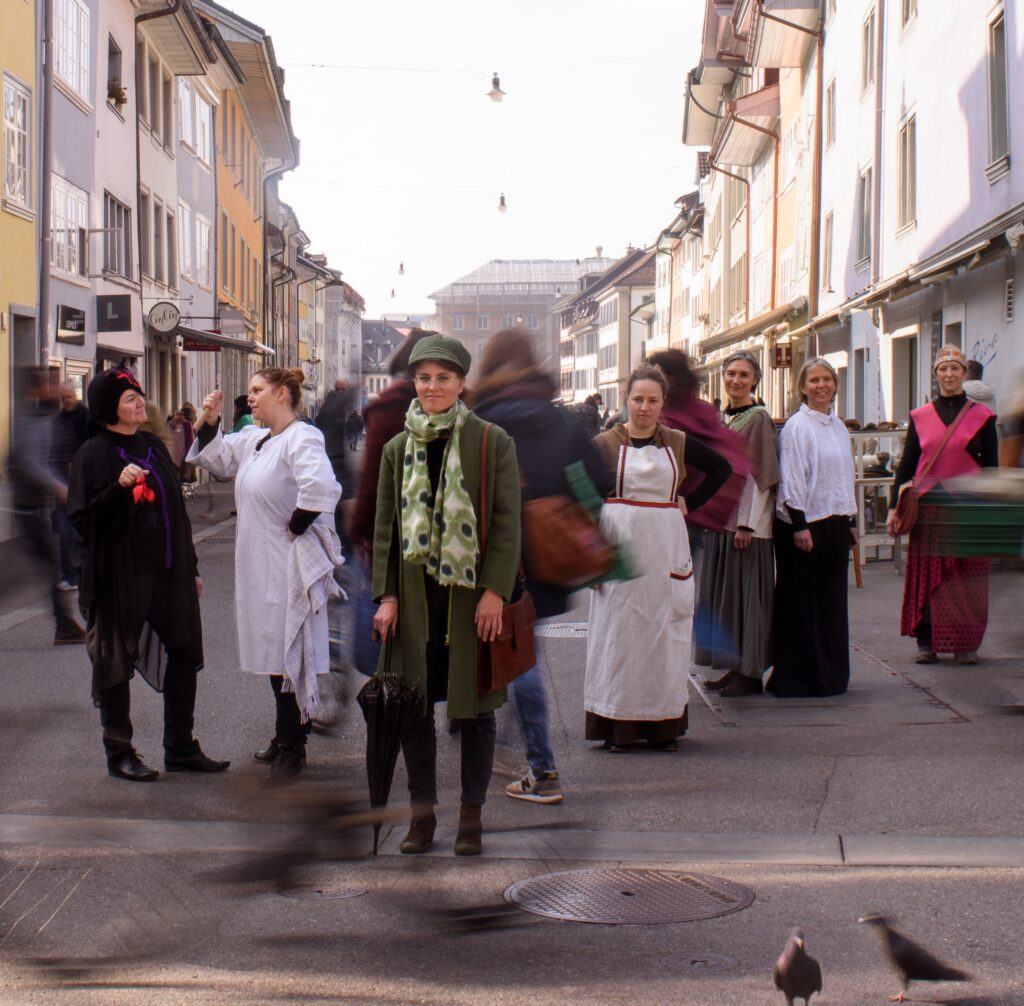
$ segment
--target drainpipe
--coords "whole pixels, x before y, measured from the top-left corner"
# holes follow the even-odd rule
[[[883,84],[882,75],[884,64],[884,52],[885,0],[876,0],[876,40],[875,63],[875,129],[873,163],[872,249],[871,272],[872,287],[878,283],[880,274],[882,188],[881,162],[883,147]]]
[[[819,29],[816,35],[815,49],[816,53],[816,105],[814,135],[814,148],[812,168],[812,197],[811,240],[809,271],[809,296],[808,317],[813,320],[819,312],[821,230],[823,127],[822,119],[824,102],[823,77],[823,52],[824,46],[823,15],[819,6]],[[815,332],[815,354],[819,352],[819,336]]]
[[[773,226],[772,249],[770,303],[771,310],[776,307],[777,254],[778,236],[778,201],[780,166],[780,138],[775,132],[738,117],[734,117],[737,122],[762,134],[769,138],[773,145],[773,197],[772,201],[773,213]]]
[[[139,68],[136,64],[135,158],[136,162],[136,208],[139,290],[141,320],[143,324],[143,335],[145,331],[144,288],[142,269],[142,238],[141,199],[142,195],[141,176],[141,140],[139,90],[138,84],[140,73],[146,74],[146,67]],[[139,26],[146,22],[174,15],[180,10],[182,0],[173,0],[167,8],[140,14],[135,17],[135,35],[134,40],[137,44]],[[49,7],[53,0],[44,0]],[[144,342],[143,351],[144,359],[146,355]]]
[[[39,313],[38,317],[37,350],[40,365],[46,366],[49,354],[50,282],[50,262],[52,243],[51,219],[52,207],[51,179],[53,168],[52,138],[53,118],[52,112],[53,76],[53,0],[43,0],[44,14],[42,55],[44,62],[42,117],[42,146],[41,157],[43,166],[39,226],[40,239],[38,285]]]
[[[744,321],[750,321],[750,257],[751,231],[750,208],[750,182],[741,176],[725,170],[716,165],[712,159],[708,159],[712,170],[739,181],[746,187],[745,206],[745,216],[746,242],[744,259],[745,269],[745,300]]]
[[[263,243],[262,256],[264,271],[264,286],[271,273],[271,257],[267,255],[269,218],[268,214],[270,183],[271,179],[279,177],[294,167],[285,161],[280,167],[265,173],[263,180]],[[273,302],[277,287],[271,279],[270,286],[271,297],[266,296],[268,290],[264,289],[263,306],[263,329],[264,339],[267,340],[271,331],[270,320],[274,314],[274,306]],[[275,357],[278,366],[284,366],[283,362],[284,357],[275,339],[275,344],[271,346],[275,351]],[[287,250],[287,241],[283,246]]]

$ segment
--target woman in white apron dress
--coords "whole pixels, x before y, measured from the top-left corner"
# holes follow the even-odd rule
[[[680,432],[657,424],[665,396],[665,378],[658,368],[644,365],[632,373],[627,388],[629,420],[594,440],[615,475],[613,494],[602,510],[601,528],[609,539],[623,544],[637,576],[633,580],[608,582],[592,593],[584,697],[587,739],[603,740],[605,749],[618,752],[643,739],[654,749],[674,751],[687,726],[688,678],[694,597],[693,573],[684,513],[686,507],[697,508],[713,495],[732,470],[718,453]],[[688,465],[709,474],[685,504],[677,496]]]

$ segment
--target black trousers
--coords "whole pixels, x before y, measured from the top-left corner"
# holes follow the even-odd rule
[[[163,743],[166,755],[173,757],[185,757],[198,751],[200,746],[193,736],[197,675],[194,665],[176,662],[173,655],[169,659],[164,681],[164,726]],[[109,762],[132,748],[133,727],[130,716],[130,681],[101,691],[98,695],[104,746]]]
[[[271,675],[270,680],[275,699],[276,712],[275,721],[275,737],[281,745],[289,746],[298,744],[304,746],[310,730],[310,723],[302,724],[301,715],[294,692],[283,692],[284,675]]]
[[[496,719],[492,711],[475,718],[458,721],[461,750],[461,801],[467,804],[484,805],[492,773],[496,735]],[[426,716],[414,722],[403,741],[402,750],[406,766],[411,804],[416,805],[433,805],[437,803],[436,766],[436,733],[433,706]]]
[[[147,611],[146,620],[166,650],[167,662],[163,677],[164,723],[164,752],[173,757],[185,757],[199,750],[198,742],[193,739],[197,668],[191,647],[180,646],[185,641],[175,637],[170,625],[170,614],[176,602],[169,573],[161,571],[139,573],[133,582],[140,609]],[[130,680],[97,692],[105,751],[110,760],[132,748],[133,728],[130,716]]]

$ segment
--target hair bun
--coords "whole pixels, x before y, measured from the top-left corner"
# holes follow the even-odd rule
[[[289,373],[295,377],[300,383],[304,383],[305,379],[305,375],[302,369],[298,367],[289,368]]]

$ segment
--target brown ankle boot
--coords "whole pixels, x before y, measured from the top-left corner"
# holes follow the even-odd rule
[[[414,808],[408,832],[400,846],[400,852],[404,854],[422,854],[432,845],[436,824],[436,817],[432,808]]]
[[[454,854],[461,856],[479,855],[482,850],[482,836],[481,805],[461,803],[457,834],[454,849]]]

